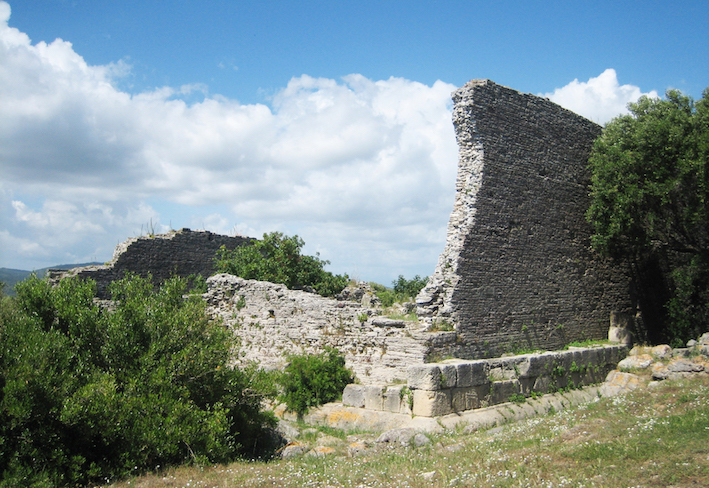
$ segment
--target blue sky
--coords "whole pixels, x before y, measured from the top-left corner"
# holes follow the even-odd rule
[[[487,78],[520,91],[543,95],[602,124],[642,94],[656,95],[674,87],[698,99],[709,82],[709,10],[705,2],[413,2],[254,2],[178,1],[170,2],[25,0],[0,4],[0,266],[30,270],[54,264],[109,259],[116,244],[155,225],[160,230],[185,227],[256,236],[275,229],[305,238],[307,253],[321,252],[333,271],[388,284],[399,275],[430,275],[444,246],[447,221],[453,203],[457,153],[450,117],[450,92],[472,78]]]

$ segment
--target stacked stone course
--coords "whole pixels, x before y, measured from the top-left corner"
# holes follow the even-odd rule
[[[393,413],[408,413],[423,417],[435,417],[482,408],[532,396],[601,383],[627,353],[627,347],[623,345],[609,345],[589,348],[573,347],[566,351],[545,352],[482,360],[469,361],[456,359],[410,366],[407,373],[407,386],[348,385],[343,395],[343,405]]]
[[[225,236],[206,231],[194,231],[184,228],[180,230],[161,234],[130,238],[116,247],[112,260],[105,265],[75,268],[69,271],[51,270],[48,275],[51,280],[57,280],[70,276],[93,279],[97,285],[97,296],[102,299],[110,299],[108,286],[112,281],[122,278],[128,272],[140,275],[144,277],[151,276],[154,284],[158,285],[174,275],[186,278],[190,276],[202,275],[205,279],[215,273],[215,259],[217,252],[222,245],[231,250],[239,246],[251,243],[254,239],[241,236]]]
[[[622,268],[593,254],[590,249],[591,226],[584,217],[589,204],[587,160],[593,141],[600,133],[601,127],[543,98],[520,93],[487,80],[474,80],[455,92],[453,118],[460,151],[455,205],[449,223],[446,247],[428,284],[417,297],[418,313],[430,327],[442,324],[455,327],[456,339],[440,346],[434,355],[475,359],[499,355],[516,346],[524,348],[557,349],[572,341],[606,338],[610,312],[634,313],[628,277]]]

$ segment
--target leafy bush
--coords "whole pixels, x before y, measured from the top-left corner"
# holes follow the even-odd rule
[[[335,349],[329,348],[325,352],[318,355],[292,355],[281,379],[283,390],[281,398],[290,410],[302,415],[306,413],[309,408],[339,399],[345,386],[353,381],[352,372],[346,368],[344,359]]]
[[[227,367],[235,345],[233,337],[224,327],[207,319],[204,302],[197,297],[182,298],[188,288],[184,279],[170,279],[156,292],[148,279],[131,276],[110,285],[115,307],[101,310],[94,302],[95,283],[68,278],[54,288],[35,276],[17,285],[17,299],[1,301],[0,319],[0,486],[56,486],[85,484],[94,480],[106,480],[168,465],[194,461],[217,462],[230,460],[247,450],[259,449],[258,440],[263,428],[274,421],[260,410],[260,395],[250,388],[252,382],[246,373]]]
[[[218,252],[216,260],[217,271],[232,274],[247,279],[259,280],[285,284],[289,289],[303,289],[309,286],[322,296],[333,296],[339,293],[347,286],[350,278],[346,275],[335,275],[324,270],[325,266],[331,264],[326,260],[321,260],[318,253],[314,256],[301,255],[301,250],[305,242],[297,235],[290,237],[278,232],[264,234],[262,240],[256,241],[251,245],[237,247],[233,251],[222,246]]]

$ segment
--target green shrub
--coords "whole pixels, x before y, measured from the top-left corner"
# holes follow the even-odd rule
[[[309,355],[305,354],[289,356],[289,364],[285,369],[281,380],[283,391],[281,398],[290,410],[302,415],[306,413],[309,408],[339,399],[345,386],[353,381],[352,372],[346,368],[344,359],[335,349],[329,348],[325,352],[318,355]]]
[[[225,462],[246,451],[258,450],[263,427],[272,424],[272,417],[261,412],[260,395],[252,389],[250,375],[227,366],[235,345],[233,336],[222,326],[207,319],[204,302],[197,297],[182,298],[187,290],[186,280],[174,278],[155,291],[148,279],[130,276],[111,285],[115,308],[101,309],[93,303],[95,283],[69,278],[53,288],[45,281],[32,277],[16,286],[17,296],[11,303],[3,299],[0,318],[0,486],[75,486],[186,462]]]
[[[333,296],[339,293],[347,286],[350,278],[346,275],[335,275],[323,269],[330,261],[320,259],[318,254],[314,256],[301,255],[301,250],[305,242],[297,235],[290,237],[278,232],[263,235],[263,239],[250,245],[238,247],[232,251],[222,246],[218,252],[216,260],[216,266],[217,272],[229,273],[247,279],[259,280],[284,284],[291,289],[301,289],[310,287],[323,296]]]

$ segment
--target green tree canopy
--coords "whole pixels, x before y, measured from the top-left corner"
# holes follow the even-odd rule
[[[335,275],[323,269],[330,261],[321,260],[318,254],[311,256],[300,254],[305,242],[297,235],[290,237],[279,232],[265,233],[262,240],[256,241],[252,245],[240,246],[233,250],[227,250],[223,245],[217,255],[216,262],[217,272],[229,273],[247,279],[252,279],[284,284],[291,289],[303,289],[309,286],[322,296],[333,296],[341,291],[347,286],[349,279],[347,275]]]
[[[709,322],[709,210],[709,89],[705,89],[701,100],[697,102],[675,90],[668,91],[664,100],[645,97],[629,105],[631,114],[616,118],[607,124],[594,146],[590,159],[590,168],[592,172],[591,203],[587,216],[594,228],[592,243],[595,249],[605,255],[629,262],[635,271],[638,287],[658,286],[658,284],[641,283],[643,272],[651,263],[661,271],[652,275],[664,285],[667,293],[662,294],[664,322],[658,337],[678,344],[706,329]]]

